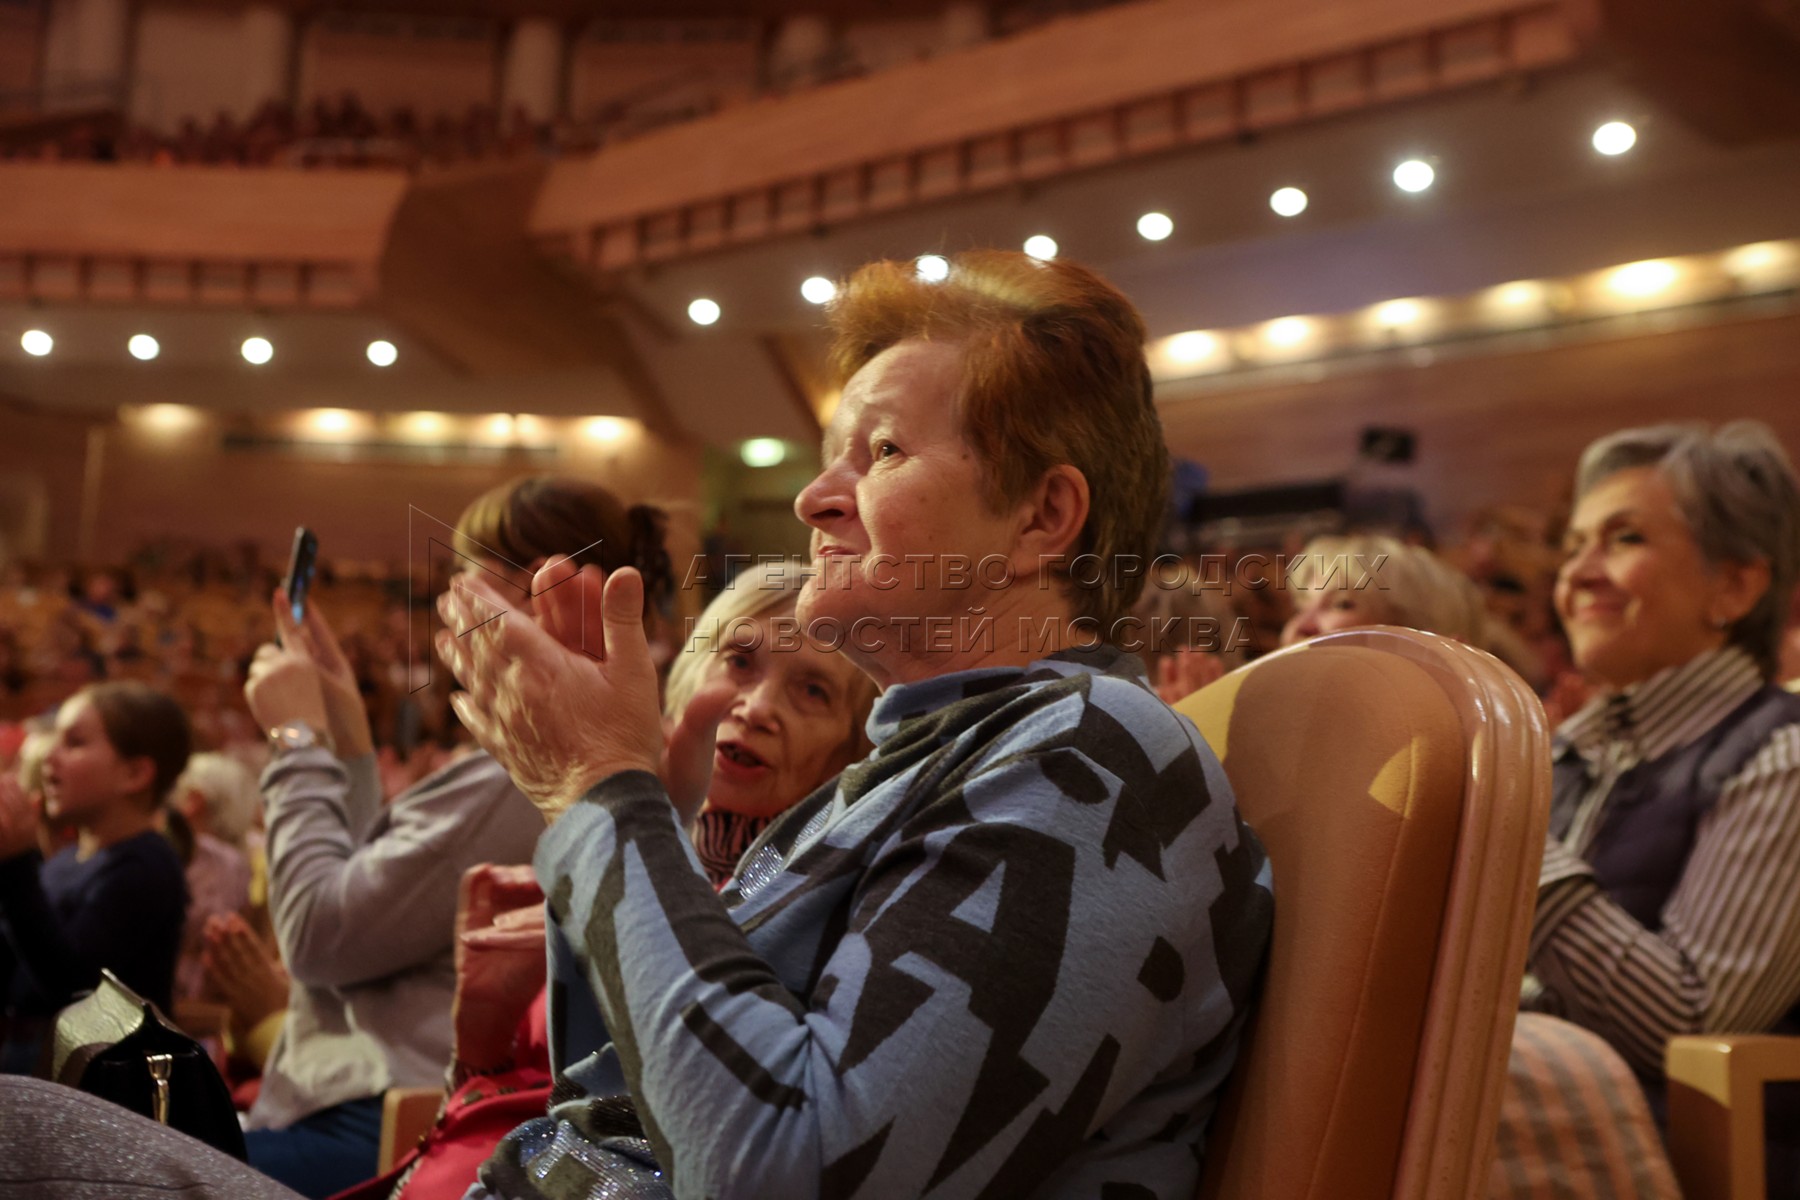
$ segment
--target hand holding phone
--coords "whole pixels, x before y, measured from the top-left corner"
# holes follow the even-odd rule
[[[304,624],[308,597],[317,561],[318,539],[306,526],[296,528],[288,572],[284,585],[284,592],[290,605],[295,625]]]

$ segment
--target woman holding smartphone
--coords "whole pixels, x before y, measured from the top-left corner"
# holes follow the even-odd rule
[[[393,1086],[439,1086],[451,1056],[454,922],[459,880],[475,863],[527,863],[544,822],[491,756],[477,750],[454,759],[383,806],[368,714],[347,659],[316,603],[299,620],[284,589],[273,597],[280,642],[259,648],[245,689],[251,712],[269,735],[275,754],[262,779],[268,843],[271,915],[283,960],[292,978],[286,1018],[266,1060],[260,1094],[249,1115],[247,1141],[251,1165],[307,1196],[326,1197],[376,1173],[382,1093]],[[658,513],[641,506],[629,509],[602,487],[574,479],[527,477],[479,497],[459,519],[455,547],[467,570],[488,577],[511,603],[528,610],[530,573],[552,556],[569,554],[608,570],[634,565],[668,586]]]

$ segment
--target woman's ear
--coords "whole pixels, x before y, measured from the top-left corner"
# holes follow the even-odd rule
[[[1023,524],[1018,539],[1020,552],[1031,565],[1066,554],[1076,544],[1085,526],[1090,509],[1090,496],[1088,484],[1082,472],[1072,464],[1057,464],[1045,472],[1022,507]]]
[[[1766,560],[1759,559],[1749,562],[1723,562],[1715,568],[1715,591],[1707,614],[1716,628],[1724,629],[1740,620],[1752,610],[1768,590],[1772,578],[1770,566]]]

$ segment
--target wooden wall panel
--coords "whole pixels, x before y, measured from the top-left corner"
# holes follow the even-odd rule
[[[107,463],[101,495],[102,531],[94,549],[99,559],[117,559],[148,539],[175,532],[217,545],[252,539],[277,559],[286,553],[296,523],[315,528],[327,556],[394,561],[406,556],[408,505],[414,505],[450,523],[480,492],[519,475],[561,471],[598,479],[632,502],[645,500],[690,513],[699,491],[698,452],[645,435],[619,455],[566,459],[553,464],[507,464],[368,462],[343,463],[300,459],[274,452],[226,451],[212,437],[173,442],[149,439],[116,425],[109,432]]]
[[[241,120],[247,118],[242,16],[236,9],[175,3],[144,4],[136,16],[129,113],[132,122],[173,135],[186,118],[207,129],[221,111]]]
[[[152,435],[116,420],[90,421],[0,405],[0,488],[9,494],[40,485],[49,507],[44,557],[54,562],[119,561],[146,541],[173,534],[220,546],[246,540],[260,544],[272,561],[284,560],[296,523],[307,523],[319,532],[327,557],[398,562],[406,556],[409,503],[452,523],[466,504],[484,490],[522,474],[567,473],[597,479],[631,501],[655,502],[669,511],[682,555],[697,545],[700,450],[642,432],[606,451],[587,450],[549,463],[328,462],[272,451],[225,450],[211,422],[189,433]],[[90,428],[105,432],[91,552],[83,555],[81,543],[82,498]]]
[[[304,34],[300,59],[299,94],[302,105],[322,100],[335,106],[343,93],[354,93],[367,111],[383,116],[398,108],[407,108],[426,119],[441,114],[460,116],[476,105],[491,105],[497,100],[499,43],[497,31],[489,26],[484,36],[465,36],[462,29],[433,30],[427,25],[416,29],[403,22],[396,30],[338,29],[315,23]]]
[[[31,493],[42,496],[48,508],[42,546],[7,546],[9,552],[33,556],[41,549],[44,558],[67,561],[75,556],[80,530],[83,469],[89,421],[0,404],[0,485],[9,495]]]
[[[1418,459],[1410,472],[1439,534],[1454,542],[1469,514],[1492,503],[1554,504],[1565,494],[1577,455],[1591,439],[1619,428],[1667,421],[1759,419],[1773,427],[1793,456],[1800,458],[1800,314],[1491,357],[1474,356],[1267,388],[1168,400],[1162,408],[1171,452],[1206,464],[1215,488],[1223,490],[1341,476],[1352,466],[1360,430],[1368,425],[1403,426],[1418,433]]]
[[[651,113],[679,110],[682,105],[696,106],[714,98],[728,100],[747,98],[755,88],[758,72],[758,45],[752,40],[648,43],[583,39],[574,43],[569,59],[568,112],[579,121],[605,116],[611,108],[641,109]]]
[[[30,112],[29,92],[38,86],[41,47],[44,23],[42,11],[35,6],[0,5],[0,97],[11,97],[12,112]],[[6,100],[0,100],[0,117],[9,112]]]

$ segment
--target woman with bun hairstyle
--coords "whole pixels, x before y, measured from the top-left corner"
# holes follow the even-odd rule
[[[455,916],[460,879],[476,863],[527,864],[544,822],[489,754],[471,748],[383,805],[368,714],[349,663],[317,605],[296,625],[285,596],[277,591],[272,611],[281,642],[259,648],[245,690],[251,712],[269,735],[275,755],[263,776],[272,919],[283,960],[292,979],[284,1021],[262,1020],[280,1027],[266,1058],[260,1094],[249,1115],[247,1141],[251,1165],[307,1196],[324,1197],[376,1174],[382,1092],[391,1087],[439,1086],[451,1059]],[[653,582],[646,599],[668,595],[671,580],[657,509],[627,506],[595,482],[565,477],[527,477],[502,485],[474,500],[457,522],[454,546],[464,571],[487,580],[505,607],[530,612],[532,572],[552,558],[567,557],[611,571],[631,565]]]
[[[157,1005],[168,1008],[188,898],[180,858],[158,829],[158,812],[188,760],[191,738],[188,720],[175,700],[139,682],[105,682],[86,687],[61,705],[43,768],[44,817],[74,829],[77,840],[45,861],[38,850],[38,815],[10,775],[0,786],[0,976],[7,979],[4,1069],[14,1074],[37,1070],[56,1011],[99,983],[102,968]]]

